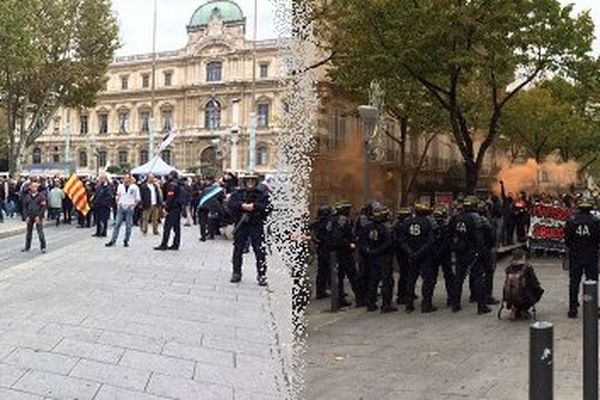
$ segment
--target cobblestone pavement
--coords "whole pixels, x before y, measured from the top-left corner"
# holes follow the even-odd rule
[[[525,322],[498,321],[495,306],[493,314],[477,316],[475,305],[466,305],[461,313],[455,314],[446,308],[443,281],[440,276],[436,290],[435,302],[440,310],[428,316],[417,311],[409,315],[402,311],[392,314],[368,313],[363,309],[351,309],[334,314],[325,311],[328,306],[327,299],[310,304],[308,350],[307,399],[424,400],[519,400],[528,398],[529,323]],[[553,322],[555,351],[554,366],[555,398],[562,400],[578,400],[582,398],[582,318],[575,321],[567,319],[567,275],[557,260],[534,261],[538,276],[546,291],[538,309],[538,319]],[[495,285],[496,293],[501,293],[503,268],[496,275]]]
[[[229,284],[231,242],[223,241],[199,243],[195,228],[183,228],[183,239],[181,251],[156,252],[151,249],[159,243],[158,237],[144,237],[135,229],[129,248],[123,248],[121,240],[115,248],[104,248],[104,240],[87,237],[68,246],[0,272],[0,399],[156,400],[165,399],[200,400],[270,400],[281,399],[282,377],[276,355],[277,346],[271,326],[267,290],[258,286],[249,272],[241,284]],[[0,240],[0,249],[8,243]]]
[[[14,218],[7,218],[5,215],[4,220],[5,221],[0,223],[0,238],[4,238],[16,235],[18,235],[25,230],[25,224],[18,215]]]
[[[9,237],[0,238],[0,270],[9,268],[31,260],[42,255],[39,242],[37,237],[37,233],[34,228],[31,251],[23,254],[21,251],[25,244],[25,230]],[[57,251],[76,242],[89,238],[95,232],[95,228],[90,228],[78,229],[74,225],[62,225],[56,228],[53,224],[46,222],[44,226],[44,230],[47,243],[47,250],[49,254]],[[20,220],[11,223],[15,232],[14,227],[16,225],[18,229],[26,225]],[[0,232],[4,224],[0,224]]]

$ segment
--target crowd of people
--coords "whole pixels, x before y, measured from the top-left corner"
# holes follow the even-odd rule
[[[600,221],[592,212],[595,204],[581,195],[507,194],[501,181],[501,196],[490,194],[485,200],[472,195],[448,205],[435,207],[421,203],[397,210],[394,218],[389,208],[376,201],[366,205],[352,218],[352,204],[342,200],[333,207],[320,206],[307,238],[315,243],[318,267],[315,289],[317,299],[329,298],[332,289],[339,294],[339,306],[346,307],[352,305],[347,299],[345,280],[349,282],[357,307],[365,307],[370,312],[380,309],[383,314],[398,311],[397,305],[403,305],[408,313],[415,311],[417,280],[421,279],[421,313],[436,312],[433,296],[440,271],[444,281],[446,305],[456,312],[461,312],[463,287],[468,276],[470,301],[477,304],[477,314],[491,313],[490,306],[500,302],[494,295],[494,274],[496,267],[496,251],[499,246],[526,242],[532,206],[541,202],[575,209],[566,225],[564,243],[568,249],[570,274],[569,317],[577,317],[579,288],[583,274],[588,279],[597,279],[600,238]],[[257,283],[266,286],[265,221],[271,210],[270,187],[253,174],[240,179],[230,172],[220,177],[182,178],[175,170],[165,177],[125,175],[123,179],[110,179],[104,173],[93,179],[81,179],[90,212],[78,210],[64,190],[67,180],[63,178],[35,178],[0,181],[0,218],[20,218],[28,224],[23,252],[31,249],[33,229],[37,230],[41,251],[46,252],[46,241],[43,228],[45,219],[57,225],[76,223],[78,228],[95,228],[94,237],[109,238],[108,229],[111,213],[114,221],[111,236],[104,246],[111,247],[117,244],[121,228],[125,224],[124,246],[129,247],[133,226],[138,226],[143,235],[152,234],[158,236],[162,224],[162,239],[154,251],[178,250],[181,243],[181,222],[186,226],[199,225],[199,241],[214,240],[224,226],[233,224],[232,284],[241,282],[243,255],[251,246],[256,259]],[[524,253],[517,251],[507,271],[507,277],[525,278],[520,301],[508,301],[505,286],[502,297],[517,318],[541,299],[543,291]],[[399,272],[398,280],[393,279],[395,264]],[[338,273],[332,276],[333,262]]]
[[[339,306],[346,307],[351,306],[344,286],[346,279],[353,293],[356,307],[365,307],[370,312],[380,309],[383,314],[398,311],[397,305],[403,305],[408,313],[414,312],[418,297],[415,288],[418,278],[422,279],[421,294],[421,313],[431,313],[438,309],[433,303],[433,296],[440,272],[444,279],[446,304],[454,312],[461,312],[464,281],[469,278],[469,302],[477,304],[477,314],[491,313],[490,305],[497,305],[504,299],[514,318],[529,317],[528,311],[542,298],[543,290],[529,262],[525,251],[532,207],[537,203],[551,204],[572,209],[572,216],[566,224],[564,244],[568,250],[570,277],[569,318],[577,318],[579,288],[583,273],[589,279],[597,279],[598,251],[600,244],[600,220],[592,214],[593,204],[580,193],[553,195],[537,193],[531,195],[506,193],[501,181],[501,196],[490,194],[485,198],[470,196],[436,207],[418,202],[411,207],[400,208],[393,217],[390,209],[378,202],[373,202],[361,208],[356,215],[352,215],[352,204],[346,201],[339,202],[333,207],[326,205],[320,207],[316,218],[310,227],[310,239],[316,246],[317,264],[316,299],[328,298],[333,291],[339,295]],[[506,279],[501,298],[494,296],[494,275],[496,267],[497,249],[502,246],[509,246],[514,250],[513,259],[506,271]],[[395,268],[400,272],[396,283],[394,275]],[[512,294],[513,284],[521,286]],[[331,284],[337,281],[337,287],[332,289]],[[337,266],[337,273],[331,268]]]
[[[19,218],[28,224],[24,252],[31,250],[33,228],[36,227],[42,253],[46,253],[47,247],[44,231],[44,221],[48,221],[58,226],[62,224],[73,225],[75,220],[77,228],[95,228],[94,237],[110,239],[104,245],[109,248],[117,244],[122,226],[125,225],[124,247],[129,247],[133,227],[138,226],[144,235],[148,235],[151,227],[152,235],[160,235],[159,226],[162,225],[162,241],[153,249],[158,251],[178,250],[181,242],[181,223],[188,227],[199,225],[199,241],[213,240],[222,233],[222,228],[231,224],[235,225],[234,234],[233,269],[231,283],[241,282],[242,255],[251,245],[256,256],[258,284],[262,286],[266,285],[266,267],[263,226],[269,211],[269,187],[261,183],[257,175],[247,175],[240,179],[234,173],[226,172],[223,176],[181,177],[175,170],[160,179],[151,174],[137,177],[126,175],[121,179],[116,178],[110,179],[105,173],[91,179],[81,178],[90,211],[78,210],[65,192],[66,178],[54,177],[37,177],[0,180],[0,222],[4,222],[4,218],[14,219]],[[112,232],[109,237],[108,230],[111,213],[114,221]]]

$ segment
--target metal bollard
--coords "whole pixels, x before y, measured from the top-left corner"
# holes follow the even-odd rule
[[[336,312],[340,309],[340,296],[338,282],[339,277],[338,274],[338,264],[337,253],[333,250],[330,254],[330,267],[331,275],[330,279],[331,291],[331,311]]]
[[[553,358],[554,354],[553,345],[553,324],[548,322],[535,322],[530,327],[530,348],[529,371],[529,400],[553,400]]]
[[[597,281],[585,281],[583,285],[583,400],[598,400],[598,290]]]

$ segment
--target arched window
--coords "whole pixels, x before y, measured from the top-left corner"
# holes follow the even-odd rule
[[[79,152],[78,159],[79,167],[84,168],[88,166],[87,153],[88,152],[84,150],[80,150]]]
[[[129,111],[126,109],[123,109],[119,110],[119,133],[124,134],[126,134],[129,130]]]
[[[146,149],[140,151],[140,157],[139,161],[140,165],[142,165],[146,164],[149,160],[149,154],[148,150],[144,150]]]
[[[108,132],[108,111],[104,109],[102,109],[98,111],[99,134],[107,134]]]
[[[162,128],[163,132],[168,132],[172,130],[173,126],[173,109],[169,106],[168,106],[161,109],[162,123]]]
[[[102,149],[97,152],[97,161],[98,167],[102,168],[106,167],[107,163],[107,154],[106,150]]]
[[[207,103],[205,110],[205,127],[209,129],[217,129],[220,127],[221,117],[221,107],[218,101],[212,99]]]
[[[42,153],[40,148],[35,148],[33,151],[33,155],[32,160],[33,164],[40,164],[42,161]]]
[[[150,114],[150,110],[146,109],[142,109],[140,112],[140,132],[146,135],[149,131]]]
[[[123,149],[118,151],[118,163],[120,166],[124,166],[128,164],[128,151]]]
[[[270,109],[269,103],[261,103],[257,105],[257,127],[260,128],[267,128],[269,125],[269,107]]]
[[[215,147],[211,146],[203,150],[200,157],[200,162],[202,166],[208,166],[208,165],[212,166],[216,166],[217,164],[217,155]]]
[[[259,166],[266,166],[268,163],[268,156],[269,154],[267,145],[263,144],[261,144],[257,146],[256,151],[256,165]]]

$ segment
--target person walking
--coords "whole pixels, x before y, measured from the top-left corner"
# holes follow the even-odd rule
[[[116,198],[117,210],[117,214],[115,226],[113,230],[111,240],[104,246],[109,247],[114,245],[118,239],[120,228],[124,221],[126,225],[126,229],[124,243],[124,247],[128,247],[131,234],[131,230],[133,225],[133,217],[134,209],[141,200],[139,188],[132,180],[131,176],[128,173],[124,178],[123,183],[118,186]]]
[[[23,215],[25,216],[27,223],[26,239],[25,248],[22,249],[22,252],[30,251],[34,224],[36,227],[42,253],[46,253],[46,242],[43,227],[44,214],[47,208],[47,201],[45,196],[38,191],[39,187],[39,182],[31,182],[29,185],[29,193],[25,194],[23,203],[24,207]]]
[[[181,185],[180,185],[177,171],[171,171],[168,177],[168,181],[164,197],[165,198],[164,213],[166,216],[163,231],[163,235],[161,244],[153,249],[159,251],[170,250],[178,250],[180,245],[181,227],[181,215],[184,204]],[[174,230],[174,237],[172,245],[168,246],[171,230]]]

